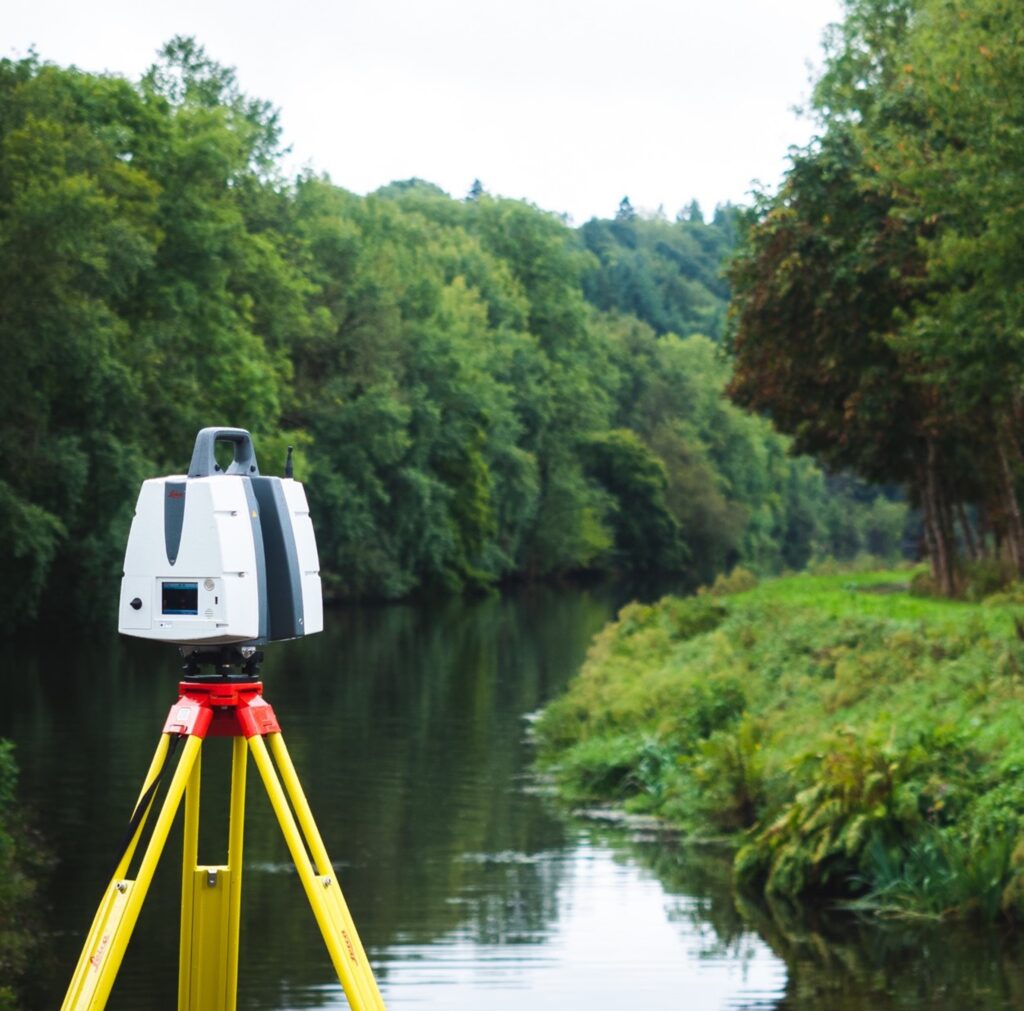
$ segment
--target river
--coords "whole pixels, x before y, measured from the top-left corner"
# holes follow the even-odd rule
[[[614,588],[539,588],[476,600],[330,610],[321,635],[271,647],[263,673],[266,697],[273,703],[389,1008],[446,1011],[621,1011],[622,1007],[661,1011],[856,1011],[1024,1008],[1024,951],[1017,935],[867,922],[828,911],[766,909],[731,893],[727,858],[648,830],[613,828],[567,815],[530,777],[524,717],[560,690],[582,661],[589,641],[623,599]],[[0,735],[16,740],[23,792],[56,857],[44,893],[52,934],[39,977],[46,1008],[58,1006],[167,711],[175,697],[179,662],[172,648],[105,635],[83,641],[14,648],[0,675]],[[256,774],[249,773],[239,1009],[347,1008]],[[126,1011],[176,1008],[180,824],[172,835],[108,1006]],[[225,860],[228,752],[224,741],[205,744],[200,863]]]

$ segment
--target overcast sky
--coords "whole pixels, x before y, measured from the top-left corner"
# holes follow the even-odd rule
[[[582,222],[592,216],[611,216],[624,195],[642,210],[663,207],[670,216],[695,197],[707,211],[724,201],[746,202],[753,180],[772,187],[784,171],[787,148],[807,141],[813,128],[792,111],[808,95],[810,67],[820,62],[822,30],[841,15],[841,0],[515,0],[294,0],[237,2],[185,0],[156,4],[142,0],[4,0],[0,13],[2,56],[21,57],[33,45],[43,60],[137,78],[152,61],[159,46],[176,34],[194,35],[216,61],[236,68],[242,89],[279,107],[292,171],[307,166],[362,194],[393,180],[417,176],[434,182],[454,196],[463,197],[476,177],[490,193],[524,199]]]

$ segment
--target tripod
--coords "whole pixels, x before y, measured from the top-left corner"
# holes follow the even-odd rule
[[[212,677],[192,677],[180,683],[178,701],[172,706],[130,822],[123,851],[96,914],[63,1003],[61,1011],[101,1011],[105,1006],[182,798],[185,800],[178,1004],[178,1011],[235,1011],[238,971],[246,769],[249,753],[254,759],[333,964],[353,1011],[385,1011],[384,1003],[270,705],[262,697],[262,683],[254,676],[224,674]],[[200,751],[206,736],[230,736],[233,741],[227,865],[197,866],[200,803]],[[165,769],[181,741],[184,746],[134,879],[127,876]]]

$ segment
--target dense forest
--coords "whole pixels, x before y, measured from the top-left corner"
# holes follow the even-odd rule
[[[139,82],[50,65],[35,57],[0,61],[0,318],[5,366],[0,377],[0,549],[5,614],[26,623],[47,609],[88,619],[107,614],[116,597],[121,557],[138,485],[146,476],[183,471],[197,429],[215,423],[252,429],[263,468],[272,474],[292,444],[314,508],[326,586],[335,598],[397,598],[424,588],[451,590],[585,571],[664,570],[704,580],[739,562],[763,572],[804,566],[813,557],[899,550],[906,516],[900,501],[849,479],[828,479],[809,459],[791,456],[788,440],[725,398],[732,365],[720,347],[729,292],[722,268],[736,242],[738,210],[720,206],[709,223],[694,203],[675,219],[638,215],[625,198],[612,219],[590,221],[578,229],[533,205],[489,196],[479,184],[459,200],[420,180],[393,183],[367,197],[356,196],[313,174],[283,178],[276,110],[239,92],[233,72],[211,61],[194,40],[176,38]]]
[[[946,595],[960,594],[982,575],[989,585],[1024,576],[1024,525],[1020,505],[1024,424],[1022,389],[1024,297],[1021,269],[1024,178],[1024,7],[1009,0],[849,0],[845,20],[827,36],[825,66],[811,101],[820,129],[814,143],[796,153],[779,192],[764,196],[751,214],[742,254],[732,268],[736,374],[731,389],[739,403],[768,412],[780,429],[794,435],[796,447],[834,468],[847,468],[870,480],[903,484],[922,513],[934,587]]]

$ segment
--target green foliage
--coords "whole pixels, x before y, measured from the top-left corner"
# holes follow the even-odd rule
[[[1005,589],[1015,582],[1016,573],[1012,562],[1005,558],[996,557],[976,559],[964,564],[964,595],[968,600],[979,601],[988,598]]]
[[[908,594],[905,570],[770,579],[726,597],[665,598],[654,606],[629,605],[596,639],[586,663],[563,697],[549,704],[536,724],[539,759],[573,795],[620,800],[671,819],[696,837],[739,832],[736,871],[741,884],[791,898],[820,893],[856,898],[874,907],[986,917],[1024,915],[1024,754],[1018,727],[1024,677],[1024,654],[1015,625],[1017,602],[976,605]]]
[[[699,809],[704,818],[718,829],[729,832],[750,828],[756,823],[765,801],[766,784],[763,745],[763,725],[748,717],[729,730],[717,730],[699,742],[692,772],[693,779],[699,790]]]
[[[964,563],[982,553],[1024,575],[1024,531],[1020,506],[1022,437],[1020,327],[1024,298],[1020,267],[1023,216],[1018,205],[1024,149],[1024,62],[1018,42],[1024,23],[1021,5],[999,0],[966,3],[947,0],[851,0],[827,41],[825,68],[812,97],[820,128],[815,141],[797,153],[778,193],[762,197],[747,221],[746,237],[730,273],[734,289],[732,342],[738,365],[731,389],[738,402],[769,413],[801,450],[872,480],[904,484],[922,509],[925,540],[936,586],[944,595],[985,593],[988,577],[964,572]],[[898,520],[880,513],[878,535],[890,543]]]
[[[681,548],[678,523],[669,511],[666,500],[667,476],[664,464],[630,429],[620,429],[592,436],[582,447],[586,470],[614,498],[613,522],[616,548],[624,565],[650,571],[678,569],[681,561]]]
[[[0,541],[5,547],[5,559],[4,570],[7,575],[0,604],[6,614],[14,613],[18,607],[35,612],[46,583],[47,577],[61,540],[66,534],[66,530],[57,518],[42,508],[20,498],[6,481],[0,481]]]
[[[930,829],[908,846],[894,852],[875,839],[866,855],[867,877],[871,884],[870,892],[856,904],[860,907],[892,913],[929,914],[940,917],[959,916],[991,922],[1003,916],[1019,916],[1024,910],[1020,903],[1020,868],[1014,858],[1016,840],[1003,834],[968,843],[953,832]]]
[[[182,470],[198,427],[235,424],[257,433],[263,469],[273,472],[292,443],[316,519],[324,582],[330,596],[396,598],[412,593],[479,589],[511,577],[547,577],[587,570],[687,571],[705,583],[741,562],[758,573],[802,565],[848,541],[859,549],[869,505],[833,491],[809,461],[790,457],[788,441],[726,401],[730,366],[716,345],[727,291],[719,269],[735,241],[735,212],[720,207],[709,225],[695,207],[675,224],[630,213],[574,231],[560,218],[519,201],[495,199],[478,187],[463,202],[418,179],[396,182],[363,199],[309,174],[287,182],[280,173],[279,120],[272,106],[242,94],[232,70],[215,63],[193,39],[175,38],[138,83],[25,60],[0,60],[0,285],[0,327],[7,366],[0,378],[0,559],[18,591],[17,623],[51,616],[106,621],[116,598],[118,568],[138,485],[145,477]]]
[[[31,619],[46,587],[48,606],[74,616],[91,617],[110,606],[116,573],[139,480],[157,467],[180,466],[195,428],[226,416],[258,430],[277,426],[279,363],[251,324],[269,278],[244,261],[262,247],[245,222],[242,179],[267,143],[267,124],[230,89],[231,74],[210,64],[196,47],[170,46],[162,68],[181,77],[184,90],[170,101],[151,80],[138,89],[118,78],[93,76],[27,61],[0,61],[0,282],[9,293],[0,311],[7,367],[0,381],[0,450],[6,462],[2,512],[8,568],[25,573],[30,598],[12,613]]]
[[[41,934],[36,895],[38,880],[48,856],[38,840],[31,835],[17,804],[16,788],[18,772],[11,741],[0,740],[0,981],[0,1008],[19,1008],[18,986],[41,948],[44,938]]]
[[[798,782],[810,782],[783,809],[780,815],[740,850],[735,861],[741,884],[762,884],[768,892],[791,896],[813,891],[848,891],[859,873],[866,871],[868,850],[894,846],[918,834],[927,816],[944,821],[949,815],[950,800],[964,775],[960,744],[940,729],[925,735],[923,739],[895,742],[888,727],[874,726],[865,730],[843,727],[822,741],[814,752],[797,757],[794,774]]]
[[[988,607],[1001,607],[1008,604],[1014,604],[1019,605],[1024,604],[1024,584],[1020,581],[1015,581],[1003,587],[1000,591],[987,595],[981,602]]]
[[[662,744],[651,739],[637,740],[631,737],[622,736],[611,738],[590,739],[577,744],[569,754],[564,771],[559,769],[559,784],[566,794],[579,801],[594,799],[624,801],[631,798],[658,796],[663,789],[666,771],[670,770],[674,761],[674,753]]]
[[[699,210],[672,223],[660,217],[642,218],[631,208],[611,221],[592,219],[581,227],[580,236],[589,251],[596,257],[598,263],[584,274],[583,285],[587,299],[602,310],[628,314],[647,323],[657,334],[673,333],[684,336],[700,332],[718,341],[722,334],[729,291],[721,270],[734,242],[736,209],[727,205],[716,209],[712,224],[705,224]]]
[[[718,574],[710,587],[702,587],[698,592],[702,594],[708,594],[712,596],[729,596],[752,589],[757,586],[759,581],[756,575],[739,565],[727,574],[723,573]]]
[[[633,603],[621,610],[617,621],[600,633],[591,649],[588,663],[575,683],[574,691],[548,705],[534,729],[543,752],[552,754],[581,740],[614,732],[618,725],[656,727],[661,718],[672,713],[658,708],[645,681],[647,671],[644,660],[713,630],[725,620],[726,609],[717,601],[706,598],[665,598],[653,607]],[[691,737],[694,723],[710,732],[721,724],[720,717],[738,713],[733,683],[729,682],[725,693],[730,697],[723,708],[716,703],[717,690],[712,686],[672,680],[664,684],[665,703],[687,713],[691,729],[681,736]]]
[[[940,595],[940,589],[932,573],[931,572],[922,570],[914,574],[910,583],[909,590],[912,595],[920,597],[936,597]]]
[[[907,366],[886,338],[895,310],[906,303],[911,278],[919,271],[914,230],[894,215],[889,192],[864,191],[858,183],[864,155],[839,127],[808,152],[797,154],[779,195],[764,199],[750,218],[744,249],[732,267],[734,329],[730,341],[738,363],[730,391],[740,404],[770,412],[780,429],[795,436],[797,450],[814,454],[834,469],[848,468],[871,480],[903,482],[914,476],[907,471],[931,405]]]

